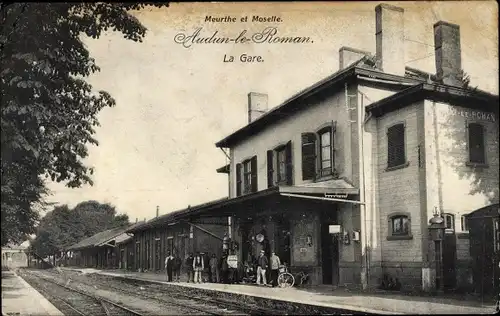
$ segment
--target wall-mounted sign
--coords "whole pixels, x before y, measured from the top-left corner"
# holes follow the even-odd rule
[[[495,122],[496,121],[494,113],[478,111],[467,109],[453,109],[453,113],[457,115],[459,115],[468,119],[475,119],[489,121]]]
[[[329,225],[329,233],[332,234],[337,234],[341,232],[341,226],[339,225]]]
[[[348,198],[348,194],[347,193],[345,194],[326,193],[324,195],[325,198],[342,199],[346,199]]]

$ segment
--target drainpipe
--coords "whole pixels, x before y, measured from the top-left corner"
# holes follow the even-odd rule
[[[360,98],[360,102],[358,102],[357,120],[358,134],[358,163],[359,173],[360,195],[359,197],[361,204],[359,204],[360,210],[360,217],[362,233],[361,236],[362,258],[362,286],[364,290],[367,289],[369,282],[369,268],[370,264],[369,257],[367,223],[365,196],[365,178],[364,171],[365,173],[364,162],[364,144],[363,140],[364,132],[364,127],[363,114],[365,110],[363,102],[364,98],[362,94],[357,94]]]

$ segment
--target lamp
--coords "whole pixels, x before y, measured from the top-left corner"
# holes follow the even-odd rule
[[[435,256],[436,278],[436,287],[439,291],[442,286],[443,275],[442,260],[442,241],[444,238],[445,227],[444,220],[437,208],[435,208],[434,212],[434,216],[429,221],[429,228],[430,238],[434,241],[435,249]]]

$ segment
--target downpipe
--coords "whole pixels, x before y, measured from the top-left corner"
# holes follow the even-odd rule
[[[369,119],[363,120],[364,106],[364,95],[358,92],[360,99],[357,103],[358,107],[357,115],[358,139],[358,160],[360,191],[360,218],[363,232],[361,235],[362,259],[364,261],[362,267],[362,277],[361,275],[363,291],[368,288],[370,276],[370,266],[368,242],[367,220],[365,195],[365,177],[364,154],[364,126]]]

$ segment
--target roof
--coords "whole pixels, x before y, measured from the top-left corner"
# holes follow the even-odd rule
[[[250,136],[254,135],[271,125],[292,114],[303,110],[309,106],[312,102],[304,102],[314,97],[321,98],[322,95],[331,95],[343,88],[345,83],[359,80],[362,81],[364,77],[370,79],[380,80],[380,85],[395,91],[401,90],[396,87],[411,84],[417,87],[417,91],[410,90],[406,92],[413,91],[410,95],[405,95],[405,101],[411,100],[411,97],[425,97],[433,90],[430,86],[440,87],[439,91],[433,91],[432,97],[445,101],[451,98],[453,102],[463,103],[470,108],[471,100],[488,100],[488,102],[498,103],[498,96],[493,95],[478,89],[462,89],[440,84],[436,84],[437,80],[436,75],[410,67],[405,67],[405,75],[401,76],[385,73],[376,69],[373,62],[373,56],[366,55],[358,61],[345,68],[338,71],[301,91],[247,125],[237,130],[228,136],[216,143],[216,146],[222,148],[228,148],[234,145]],[[387,101],[388,103],[395,102],[391,96],[376,103]],[[398,107],[387,106],[382,109],[389,111]],[[418,92],[430,92],[426,95]],[[458,93],[459,89],[463,93]],[[464,100],[468,100],[467,104]]]
[[[366,111],[371,113],[375,116],[380,116],[384,114],[407,106],[417,101],[425,99],[450,103],[457,105],[462,105],[473,109],[498,113],[498,108],[499,97],[495,95],[479,90],[467,89],[432,83],[421,83],[387,97],[371,104],[366,107]]]
[[[94,247],[102,245],[106,243],[120,235],[124,233],[129,229],[133,227],[138,225],[138,223],[124,227],[119,227],[100,232],[90,237],[84,239],[73,245],[66,248],[66,250],[77,250]]]
[[[476,210],[466,215],[467,219],[475,219],[491,217],[499,217],[500,215],[500,207],[499,203],[495,203],[497,204],[492,204]]]
[[[133,233],[149,229],[155,227],[161,226],[161,225],[175,221],[178,217],[195,210],[201,209],[209,206],[217,204],[224,201],[229,199],[225,197],[194,206],[193,207],[189,206],[187,208],[179,210],[156,217],[135,227],[132,227],[126,230],[127,233]]]
[[[330,95],[337,92],[338,89],[343,88],[345,83],[357,80],[359,75],[366,76],[371,78],[391,81],[395,83],[408,83],[417,84],[426,80],[424,75],[419,76],[415,75],[406,77],[389,74],[373,69],[370,55],[365,57],[345,68],[340,70],[294,95],[285,101],[280,105],[267,112],[254,121],[243,127],[216,143],[216,147],[227,148],[232,146],[246,138],[259,132],[290,114],[300,111],[308,107],[311,103],[304,102],[314,96],[319,96],[321,93]]]

